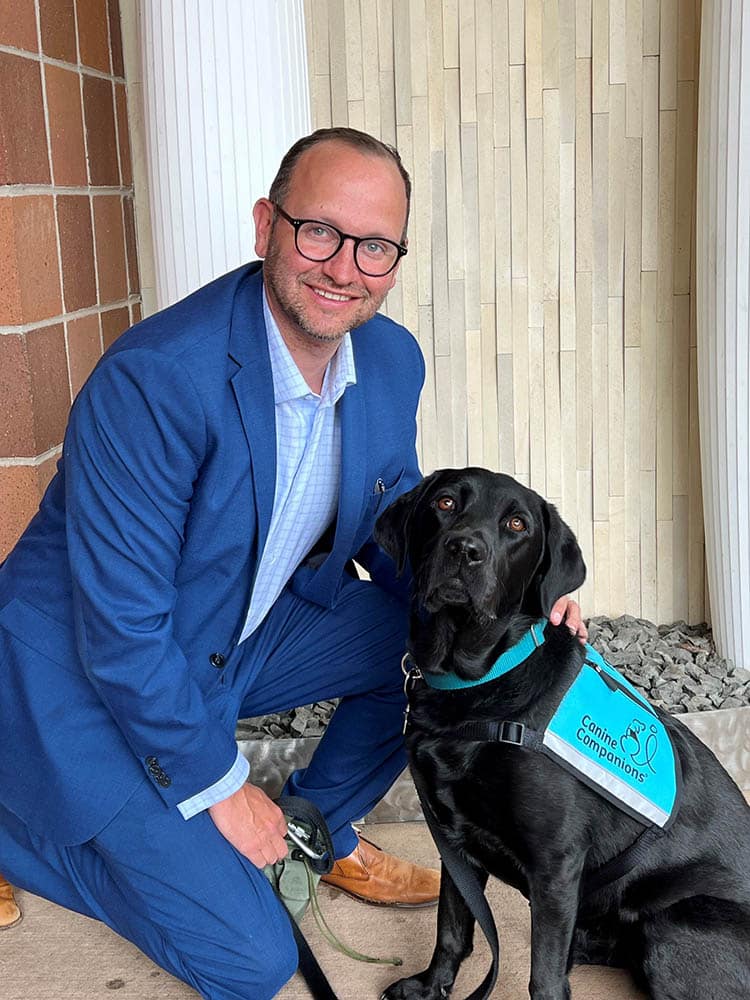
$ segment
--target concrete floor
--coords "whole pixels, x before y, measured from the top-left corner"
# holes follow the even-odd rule
[[[25,916],[19,925],[0,934],[0,997],[4,1000],[115,1000],[188,1000],[197,994],[155,966],[141,952],[100,924],[24,892],[17,894]],[[421,970],[428,963],[434,943],[436,908],[409,911],[371,907],[355,901],[328,887],[320,888],[321,907],[331,927],[348,944],[361,951],[382,956],[398,955],[404,960],[401,969],[359,963],[338,954],[323,941],[308,911],[302,928],[340,1000],[375,1000],[392,980]],[[528,904],[518,893],[492,880],[488,892],[501,940],[501,974],[492,1000],[523,1000],[528,997],[529,953]],[[423,822],[367,825],[367,836],[387,850],[437,868],[437,853]],[[575,969],[571,978],[573,1000],[646,1000],[623,972],[592,967]],[[476,950],[465,966],[453,992],[454,1000],[461,1000],[480,982],[489,966],[489,952],[478,930]],[[309,1000],[310,993],[297,975],[279,995],[280,1000]]]

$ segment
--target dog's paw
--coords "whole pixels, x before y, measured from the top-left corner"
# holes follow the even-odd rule
[[[450,989],[446,987],[438,987],[434,985],[429,985],[424,982],[422,975],[398,980],[386,989],[381,996],[380,1000],[446,1000],[450,993]]]

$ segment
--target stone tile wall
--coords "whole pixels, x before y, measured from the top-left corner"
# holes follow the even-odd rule
[[[136,247],[131,158],[118,0],[0,0],[0,560],[6,554],[33,514],[58,460],[70,404],[104,349],[132,323],[140,319],[141,304]]]

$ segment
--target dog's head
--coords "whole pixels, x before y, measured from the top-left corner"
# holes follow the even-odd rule
[[[402,572],[408,560],[414,579],[414,599],[428,614],[451,608],[461,608],[478,621],[490,621],[518,612],[538,618],[548,615],[556,599],[580,586],[585,578],[585,565],[575,537],[551,504],[510,477],[478,468],[438,470],[392,504],[377,521],[374,538]]]

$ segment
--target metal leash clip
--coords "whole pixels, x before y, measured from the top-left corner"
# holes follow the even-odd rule
[[[316,852],[309,842],[309,832],[302,827],[294,823],[287,817],[287,836],[307,857],[314,861],[323,861],[327,856],[329,851]]]
[[[297,796],[282,796],[275,801],[284,814],[287,826],[286,838],[290,846],[289,861],[304,861],[318,875],[327,874],[332,869],[334,861],[333,843],[323,816],[312,802]]]
[[[411,658],[409,652],[405,652],[401,662],[401,668],[404,675],[404,682],[403,689],[407,700],[404,712],[404,720],[402,734],[406,735],[409,723],[410,705],[410,694],[418,681],[423,680],[423,675],[419,667]]]

